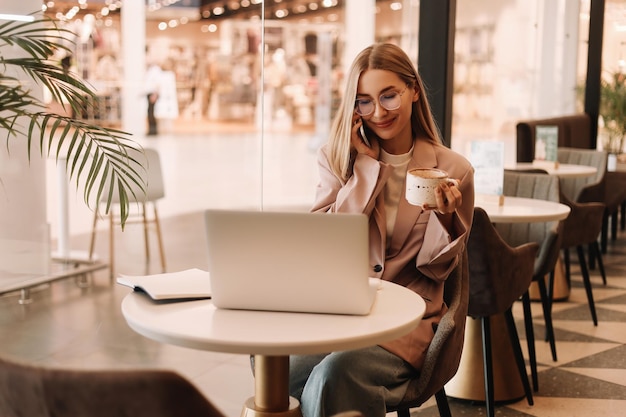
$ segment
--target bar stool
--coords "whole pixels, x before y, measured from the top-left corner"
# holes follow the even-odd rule
[[[157,202],[165,196],[161,163],[159,154],[155,149],[145,148],[137,155],[131,155],[139,161],[145,161],[145,194],[137,185],[131,184],[133,192],[128,196],[132,206],[136,204],[138,208],[137,213],[130,213],[126,224],[139,223],[143,224],[145,246],[146,264],[150,259],[149,236],[149,225],[154,223],[161,264],[162,272],[166,272],[166,264],[159,218],[157,208]],[[115,269],[115,260],[114,229],[119,222],[115,217],[112,209],[109,214],[110,279],[114,279]],[[95,210],[88,257],[92,260],[95,246],[97,224],[102,214]],[[112,203],[119,203],[118,193],[112,193]],[[148,203],[152,206],[153,216],[149,218],[147,210]]]

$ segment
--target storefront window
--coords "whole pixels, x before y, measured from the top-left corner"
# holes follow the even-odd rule
[[[159,135],[186,135],[196,141],[211,141],[215,151],[202,157],[209,173],[203,181],[211,196],[210,202],[200,199],[205,206],[282,207],[311,205],[317,179],[315,151],[327,138],[330,123],[340,99],[344,69],[352,58],[347,50],[348,26],[345,11],[348,0],[279,1],[240,0],[236,1],[186,0],[158,9],[158,0],[147,3],[145,27],[146,64],[158,64],[170,81],[158,107]],[[520,119],[578,112],[580,85],[585,73],[589,1],[505,0],[457,0],[452,137],[452,148],[464,154],[471,140],[505,140],[508,160],[514,160],[515,123]],[[123,31],[120,19],[123,7],[104,13],[98,8],[67,20],[67,25],[79,34],[76,51],[68,62],[102,92],[97,113],[83,115],[111,126],[121,126],[123,77],[129,70],[122,61]],[[371,40],[397,43],[417,60],[419,0],[380,0],[375,2],[375,27],[351,27],[362,35],[373,31]],[[626,58],[618,22],[606,24],[605,58],[616,66]],[[146,103],[143,98],[136,103],[138,119],[144,119]],[[607,16],[621,16],[610,11],[622,3],[615,0],[607,2]]]
[[[574,1],[518,0],[505,1],[491,0],[477,2],[470,0],[457,0],[457,7],[454,83],[452,148],[464,153],[472,140],[500,140],[505,142],[505,161],[513,162],[515,158],[515,125],[519,120],[568,114],[576,111],[576,93],[580,75],[581,50],[580,35],[587,29],[578,23],[581,15],[580,5]]]

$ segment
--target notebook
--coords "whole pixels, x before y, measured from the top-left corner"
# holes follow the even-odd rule
[[[115,280],[120,284],[148,294],[151,298],[158,301],[163,300],[179,300],[211,298],[211,284],[208,272],[195,268],[182,271],[169,273],[140,276],[121,275]]]
[[[369,277],[368,218],[362,214],[345,214],[285,212],[207,210],[205,214],[208,245],[208,256],[213,302],[217,308],[363,315],[368,314],[374,301],[380,281]]]

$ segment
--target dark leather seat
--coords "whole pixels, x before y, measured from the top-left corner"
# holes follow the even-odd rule
[[[592,166],[598,169],[595,176],[572,179],[565,178],[561,180],[561,201],[573,210],[565,222],[563,242],[562,246],[567,280],[570,282],[570,265],[569,248],[576,248],[593,324],[597,326],[597,317],[590,278],[589,269],[597,263],[604,284],[606,284],[606,275],[603,264],[601,248],[599,242],[608,214],[605,201],[612,200],[605,194],[606,180],[607,153],[603,151],[569,148],[558,148],[558,162]],[[585,245],[588,249],[588,262],[584,251]],[[615,207],[619,204],[615,201]]]
[[[539,250],[534,263],[533,282],[536,282],[539,291],[543,312],[547,339],[550,344],[553,361],[557,360],[556,346],[551,314],[551,299],[545,281],[547,275],[551,276],[550,283],[551,288],[554,277],[554,270],[559,257],[562,244],[563,222],[553,221],[551,222],[524,223],[510,224],[500,223],[496,224],[496,228],[504,240],[510,245],[516,246],[528,242],[535,242],[539,244]],[[504,171],[504,195],[540,199],[556,202],[560,202],[559,185],[558,177],[537,173],[524,173],[512,171]],[[527,291],[522,296],[526,334],[530,366],[534,389],[538,391],[538,379],[530,296]]]

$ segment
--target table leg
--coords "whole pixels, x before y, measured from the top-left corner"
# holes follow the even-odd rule
[[[255,355],[254,359],[255,373],[255,396],[247,400],[242,412],[241,417],[302,417],[299,403],[296,399],[289,396],[288,384],[289,384],[289,356],[275,356]]]

